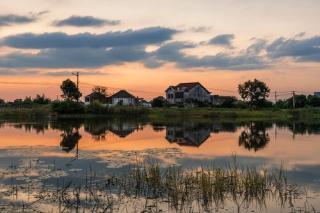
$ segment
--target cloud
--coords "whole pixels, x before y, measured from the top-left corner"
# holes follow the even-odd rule
[[[61,20],[56,21],[55,20],[54,25],[60,27],[66,26],[85,27],[100,27],[108,25],[111,26],[119,25],[120,24],[120,20],[109,20],[97,18],[90,16],[71,16],[71,17]]]
[[[212,45],[224,46],[227,47],[231,48],[232,46],[232,41],[235,37],[234,34],[222,34],[217,36],[216,36],[211,39],[210,39],[208,43]]]
[[[26,49],[37,49],[60,48],[100,48],[117,47],[121,46],[124,47],[128,46],[145,45],[158,44],[171,39],[174,34],[179,31],[173,29],[160,27],[151,27],[137,30],[131,30],[114,32],[110,32],[102,34],[97,34],[85,33],[70,35],[63,33],[58,32],[56,33],[51,33],[37,34],[29,33],[17,35],[10,36],[3,38],[1,42],[0,42],[2,46],[7,46],[15,48]]]
[[[54,76],[68,76],[73,75],[71,74],[75,72],[73,71],[53,71],[49,72],[46,72],[42,73],[43,75]],[[105,73],[98,71],[78,71],[81,76],[85,76],[100,75],[107,75],[107,73]]]
[[[208,32],[213,28],[206,26],[200,26],[198,27],[194,27],[190,28],[191,33],[192,32],[199,33],[204,33]]]
[[[7,15],[0,15],[0,26],[9,26],[17,24],[24,24],[31,23],[37,20],[37,16],[24,16],[9,14]]]
[[[95,68],[113,64],[121,64],[127,62],[133,62],[142,60],[147,58],[147,54],[144,50],[144,46],[129,46],[127,47],[120,47],[112,48],[107,50],[104,48],[75,48],[53,49],[47,49],[39,51],[40,52],[36,54],[24,53],[14,53],[4,56],[0,57],[0,67],[17,68]]]
[[[254,54],[243,53],[236,55],[231,55],[224,53],[219,53],[215,55],[210,55],[202,57],[193,56],[184,54],[181,50],[197,47],[193,44],[189,43],[177,42],[173,42],[164,45],[152,54],[159,60],[159,63],[170,62],[175,63],[178,67],[185,68],[209,68],[214,69],[237,70],[244,70],[261,69],[265,68],[269,66],[263,58],[258,56]]]
[[[28,75],[33,75],[38,74],[38,71],[34,70],[18,69],[2,68],[0,68],[0,76],[11,76]]]
[[[279,38],[274,41],[266,47],[266,51],[267,51],[269,57],[273,59],[280,59],[286,57],[290,57],[297,61],[305,61],[320,62],[320,36],[314,36],[314,37],[302,39],[292,38],[287,39],[282,37]]]

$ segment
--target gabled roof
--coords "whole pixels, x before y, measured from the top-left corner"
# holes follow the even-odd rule
[[[170,89],[171,88],[175,89],[180,88],[186,88],[187,91],[190,90],[196,86],[198,86],[198,85],[202,87],[206,92],[210,93],[201,83],[197,82],[189,82],[187,83],[179,83],[178,85],[174,86],[169,86],[166,91]]]
[[[121,90],[111,96],[111,98],[137,98],[125,90]]]

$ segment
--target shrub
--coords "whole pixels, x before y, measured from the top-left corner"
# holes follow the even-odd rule
[[[81,103],[71,101],[67,100],[65,101],[56,101],[52,102],[52,111],[58,113],[65,114],[80,113],[84,113],[84,105]]]
[[[108,113],[108,107],[107,107],[96,101],[94,102],[89,105],[85,107],[85,112],[91,114],[104,114]]]

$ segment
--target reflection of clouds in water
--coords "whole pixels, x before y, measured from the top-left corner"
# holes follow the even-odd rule
[[[162,163],[167,165],[176,163],[176,159],[180,158],[184,156],[180,149],[174,148],[157,148],[153,149],[148,149],[136,151],[114,150],[92,150],[94,151],[87,150],[83,150],[79,151],[78,160],[94,160],[98,163],[103,163],[108,168],[117,168],[125,166],[129,164],[135,163],[138,161],[143,161],[149,159],[154,159]],[[3,159],[7,159],[8,163],[11,158],[20,158],[20,163],[27,164],[29,159],[36,159],[43,158],[49,156],[52,158],[72,158],[76,159],[72,153],[68,153],[62,154],[60,148],[55,147],[36,146],[38,147],[22,147],[12,148],[4,150],[0,150],[2,160]]]

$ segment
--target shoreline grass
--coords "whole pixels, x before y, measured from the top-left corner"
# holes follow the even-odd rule
[[[73,118],[91,118],[98,117],[113,118],[117,117],[122,118],[127,118],[146,119],[152,121],[184,120],[193,120],[208,121],[212,120],[239,121],[257,121],[261,120],[272,121],[311,121],[320,119],[320,108],[283,109],[274,108],[258,109],[254,110],[248,109],[226,108],[153,108],[131,107],[127,107],[121,106],[100,108],[95,110],[91,108],[83,112],[77,113],[53,113],[50,105],[40,105],[26,108],[20,107],[0,107],[0,119],[4,120],[7,119],[28,119]]]

